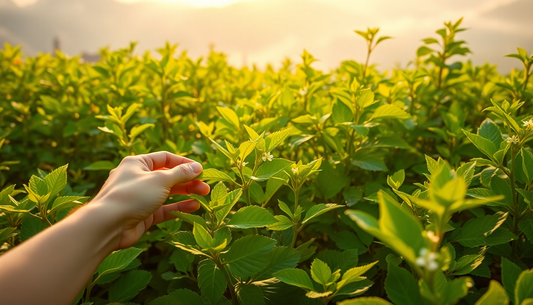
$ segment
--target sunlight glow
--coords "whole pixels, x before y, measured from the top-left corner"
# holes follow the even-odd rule
[[[256,0],[115,0],[115,1],[124,3],[147,2],[169,3],[180,4],[197,7],[222,7],[241,2],[250,2]]]

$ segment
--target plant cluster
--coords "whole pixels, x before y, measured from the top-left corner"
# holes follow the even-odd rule
[[[207,57],[194,60],[169,43],[157,50],[160,60],[147,51],[142,57],[134,54],[135,43],[114,52],[103,48],[100,63],[89,64],[63,54],[23,57],[19,47],[6,45],[0,56],[0,255],[65,217],[70,210],[94,196],[109,172],[125,156],[163,150],[193,158],[205,166],[200,178],[212,185],[210,196],[173,196],[169,202],[192,197],[201,203],[201,210],[194,214],[172,213],[177,219],[152,227],[136,246],[109,254],[77,299],[75,304],[237,304],[432,304],[529,304],[533,302],[533,166],[533,154],[530,143],[533,138],[533,89],[530,80],[533,57],[522,49],[508,56],[518,58],[525,67],[502,76],[490,63],[480,66],[458,60],[470,52],[465,41],[457,39],[462,19],[436,31],[436,38],[427,38],[417,52],[416,62],[383,74],[369,61],[372,50],[391,37],[378,37],[379,28],[355,32],[366,40],[368,55],[364,64],[349,60],[327,74],[312,67],[316,59],[304,50],[300,64],[286,60],[280,70],[229,67],[223,54],[212,50]]]

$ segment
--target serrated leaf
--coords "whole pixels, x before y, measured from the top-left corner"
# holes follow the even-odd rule
[[[390,262],[388,264],[387,276],[385,280],[385,289],[387,293],[387,297],[397,305],[424,304],[420,294],[417,281],[410,272]]]
[[[516,283],[518,278],[522,271],[519,267],[507,259],[502,257],[501,266],[501,273],[502,283],[505,289],[511,300],[515,300],[515,293]]]
[[[270,260],[267,266],[257,274],[254,278],[256,280],[265,280],[271,278],[272,274],[284,269],[295,268],[299,261],[300,257],[300,253],[296,249],[290,248],[286,246],[276,246],[272,251],[270,256]]]
[[[187,213],[183,213],[178,211],[169,211],[171,212],[166,212],[177,217],[178,218],[183,220],[191,224],[198,224],[204,227],[204,228],[208,228],[205,220],[201,217],[197,215]]]
[[[228,264],[232,273],[237,276],[243,278],[253,275],[265,267],[269,261],[269,254],[276,244],[275,240],[263,236],[255,235],[249,235],[235,241],[227,252],[221,254],[221,258]]]
[[[269,179],[273,177],[273,176],[287,168],[293,164],[293,162],[285,159],[279,158],[275,158],[271,161],[266,161],[261,164],[255,173],[254,176],[250,177],[252,179],[256,181],[264,181]]]
[[[268,231],[269,230],[278,231],[283,231],[287,229],[292,227],[293,224],[291,220],[287,217],[283,215],[277,215],[273,217],[276,219],[276,222],[267,226]]]
[[[288,268],[290,269],[285,269],[273,274],[275,277],[286,284],[302,288],[308,290],[314,290],[313,284],[308,274],[304,271],[300,269],[292,268]]]
[[[134,128],[131,128],[129,136],[130,139],[128,140],[132,141],[138,136],[142,133],[147,129],[150,128],[152,128],[156,125],[149,123],[147,124],[145,124],[133,127]]]
[[[523,301],[529,298],[533,298],[533,270],[528,270],[521,272],[516,283],[515,292],[514,291],[515,299],[515,304],[522,304]]]
[[[490,140],[478,135],[463,130],[464,133],[473,144],[484,154],[492,160],[493,156],[496,152],[497,148],[494,143]]]
[[[311,275],[314,281],[324,286],[329,284],[329,280],[332,274],[332,272],[329,266],[325,263],[319,259],[315,258],[312,263],[311,266]]]
[[[134,270],[124,274],[116,281],[112,285],[109,290],[109,300],[113,302],[125,302],[130,300],[136,296],[140,291],[146,288],[152,277],[151,273],[147,271],[141,270]]]
[[[403,110],[391,104],[387,104],[385,105],[379,106],[374,112],[368,121],[371,121],[379,119],[396,119],[403,120],[411,118],[412,117]]]
[[[302,220],[302,224],[306,224],[307,223],[313,219],[329,211],[342,207],[341,205],[333,204],[330,203],[326,204],[318,204],[313,206],[307,211],[303,221]]]
[[[43,179],[47,186],[48,191],[51,195],[52,196],[60,192],[66,186],[67,180],[67,175],[66,171],[68,166],[68,164],[67,164],[56,169],[50,173]],[[40,194],[41,196],[44,194]]]
[[[213,183],[217,182],[222,181],[234,182],[234,180],[229,176],[225,173],[213,168],[207,168],[209,169],[204,169],[202,173],[196,178],[194,179],[199,180],[203,180],[210,184]]]
[[[282,143],[283,143],[288,136],[291,132],[291,128],[286,128],[286,129],[274,132],[269,135],[265,138],[265,146],[266,146],[265,150],[267,151],[271,151],[277,147]]]
[[[256,228],[264,227],[273,224],[277,222],[271,212],[263,208],[256,206],[248,206],[240,209],[235,213],[227,224],[228,227],[241,229]]]
[[[142,249],[132,247],[122,250],[116,251],[107,256],[98,267],[96,271],[99,278],[112,273],[119,272],[126,268],[142,251]]]
[[[491,304],[505,305],[509,304],[509,299],[504,289],[501,284],[494,280],[491,280],[487,291],[474,305],[493,305]]]
[[[468,247],[475,247],[484,245],[488,245],[489,241],[488,237],[497,229],[503,224],[506,219],[508,214],[500,212],[493,215],[488,215],[470,219],[463,226],[459,235],[455,240],[462,245]]]
[[[231,108],[217,107],[217,109],[220,113],[224,119],[225,119],[237,129],[240,129],[240,122],[238,117],[234,110],[230,109]]]
[[[211,259],[207,259],[200,262],[198,266],[198,284],[203,296],[207,298],[213,304],[217,302],[221,297],[225,291],[227,286],[227,283],[223,273]]]
[[[260,287],[253,285],[239,285],[236,289],[237,296],[239,301],[239,304],[244,305],[265,305],[265,298],[262,291]]]
[[[388,171],[387,167],[384,162],[383,158],[378,155],[362,150],[364,151],[359,151],[352,155],[351,162],[354,165],[363,169],[373,171]]]

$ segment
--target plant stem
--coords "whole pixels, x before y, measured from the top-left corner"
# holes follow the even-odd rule
[[[222,265],[218,258],[217,260],[214,261],[219,269],[221,270],[226,280],[228,289],[229,289],[231,296],[233,305],[239,305],[239,302],[236,295],[233,284],[232,285],[231,279],[224,265]]]
[[[520,216],[519,206],[517,200],[517,194],[514,175],[515,159],[517,154],[513,144],[511,144],[511,162],[510,177],[512,194],[513,206],[513,226],[512,230],[513,234],[517,235],[519,234],[518,229],[518,224]],[[517,240],[512,241],[512,256],[516,256],[517,252]]]

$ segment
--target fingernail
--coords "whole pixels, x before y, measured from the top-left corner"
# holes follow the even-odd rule
[[[189,166],[190,168],[194,174],[198,174],[202,172],[203,168],[201,164],[197,162],[192,162],[194,163],[190,163]]]

